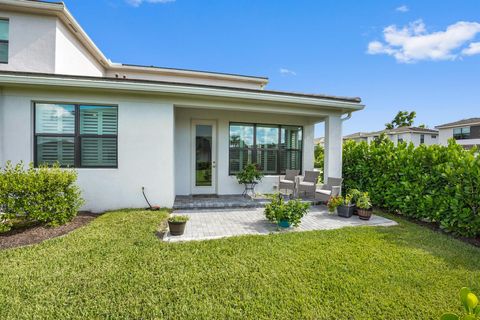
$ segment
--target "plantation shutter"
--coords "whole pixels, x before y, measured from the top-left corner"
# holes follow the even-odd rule
[[[80,123],[81,145],[81,166],[90,167],[115,167],[117,164],[117,123],[118,113],[116,107],[98,106],[80,106]]]
[[[74,137],[52,137],[38,136],[37,139],[37,163],[51,165],[57,162],[63,166],[74,166]]]
[[[40,104],[36,104],[36,133],[57,134],[74,134],[75,128],[75,106],[73,105]]]

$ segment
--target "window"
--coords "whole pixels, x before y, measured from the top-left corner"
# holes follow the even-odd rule
[[[402,138],[398,138],[398,142],[396,143],[403,143],[404,141],[404,139]]]
[[[9,20],[1,19],[0,20],[0,63],[8,63],[9,39]]]
[[[230,175],[235,174],[242,170],[247,164],[256,163],[264,174],[283,174],[288,169],[292,169],[301,170],[302,152],[302,127],[298,126],[287,126],[237,123],[230,123],[230,130],[229,171]]]
[[[117,107],[111,106],[35,103],[35,165],[45,164],[50,165],[57,162],[63,167],[104,168],[117,168],[117,126],[118,114]]]
[[[422,134],[420,136],[420,144],[424,144],[425,142],[425,136],[426,135]]]
[[[437,137],[437,135],[431,135],[432,140],[433,139],[436,139]]]
[[[469,139],[470,137],[470,127],[464,127],[462,128],[454,128],[453,131],[453,135],[454,139],[458,140]]]

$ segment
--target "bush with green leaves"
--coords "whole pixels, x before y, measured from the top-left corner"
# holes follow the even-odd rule
[[[459,297],[463,307],[465,314],[461,316],[453,313],[446,313],[441,316],[441,320],[473,320],[480,319],[480,306],[478,297],[468,288],[464,287],[460,291]]]
[[[329,213],[334,213],[338,206],[342,205],[344,204],[344,200],[342,196],[335,196],[330,198],[327,204],[327,206]]]
[[[190,220],[189,216],[183,215],[175,215],[168,218],[168,222],[173,223],[185,223]]]
[[[348,141],[344,143],[343,162],[344,188],[348,190],[356,189],[369,192],[372,204],[409,217],[438,223],[445,230],[460,235],[470,237],[480,236],[480,158],[477,154],[477,150],[466,151],[452,140],[447,147],[437,145],[416,147],[412,144],[401,143],[395,146],[393,142],[387,140],[371,144]]]
[[[252,163],[245,166],[242,171],[238,172],[236,175],[237,180],[239,184],[245,184],[257,182],[261,181],[263,177],[263,172],[259,171],[257,165]]]
[[[285,201],[281,194],[275,194],[271,196],[271,202],[265,206],[264,214],[268,220],[276,224],[280,223],[280,221],[288,221],[291,225],[296,226],[300,224],[302,217],[306,215],[310,206],[308,203],[304,203],[297,199]]]
[[[24,163],[18,163],[17,165],[7,162],[6,166],[0,169],[0,207],[2,226],[3,231],[7,231],[11,226],[11,221],[32,221],[42,223],[53,226],[64,224],[76,216],[79,209],[83,203],[80,190],[76,184],[77,174],[74,170],[61,168],[57,165],[50,167],[42,166],[35,169],[31,163],[26,170]]]

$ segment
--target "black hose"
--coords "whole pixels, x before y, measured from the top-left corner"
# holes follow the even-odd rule
[[[152,207],[145,194],[144,189],[145,189],[142,185],[142,193],[150,209],[152,209]]]

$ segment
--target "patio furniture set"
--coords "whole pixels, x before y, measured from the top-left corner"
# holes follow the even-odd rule
[[[301,176],[299,170],[286,170],[286,174],[282,176],[279,176],[278,190],[281,194],[283,190],[286,194],[292,197],[300,197],[303,195],[306,197],[312,197],[315,201],[326,202],[332,197],[338,196],[341,191],[341,187],[343,180],[342,178],[338,178],[328,177],[326,183],[318,186],[318,179],[320,172],[316,171],[306,171],[304,176]]]

